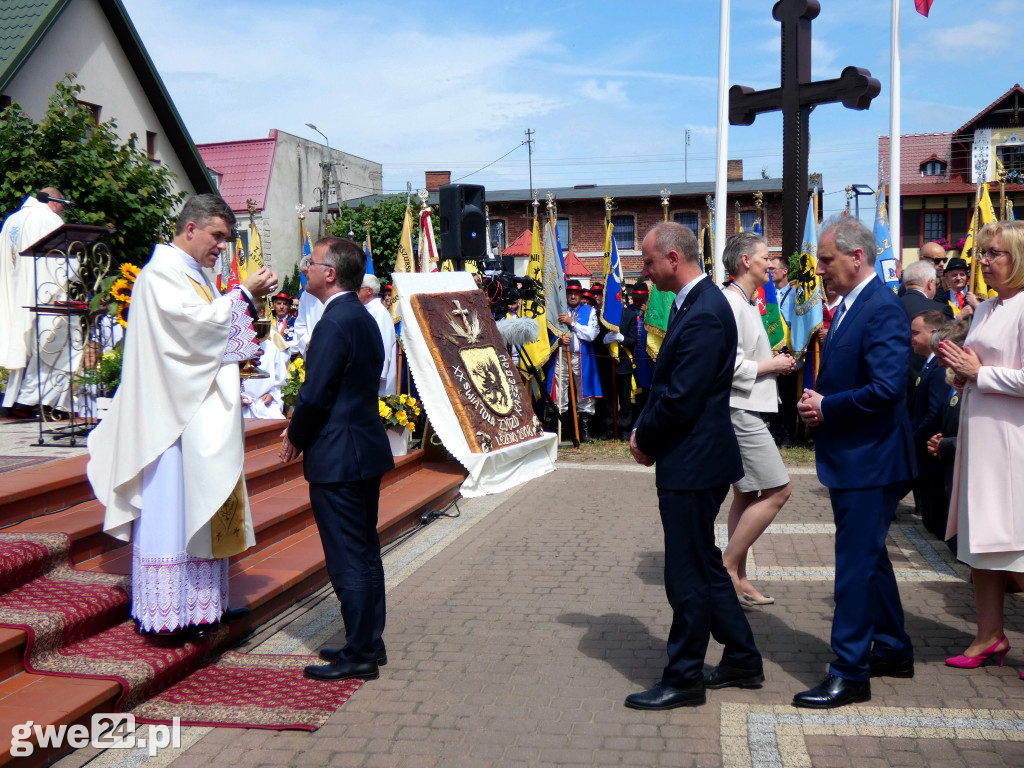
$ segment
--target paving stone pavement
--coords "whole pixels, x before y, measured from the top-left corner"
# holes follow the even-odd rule
[[[793,472],[794,496],[753,550],[750,578],[777,603],[748,614],[765,661],[766,683],[761,691],[709,690],[707,705],[658,713],[625,709],[624,696],[652,685],[660,676],[670,615],[662,584],[663,547],[652,471],[603,459],[598,464],[559,462],[558,471],[498,498],[460,502],[466,513],[457,520],[441,519],[388,556],[388,662],[379,680],[367,683],[315,733],[186,728],[182,747],[146,760],[143,755],[79,752],[59,762],[61,768],[141,765],[204,768],[211,763],[236,766],[403,766],[715,766],[784,767],[1023,766],[1024,758],[1024,653],[1012,650],[1005,665],[962,671],[945,667],[942,659],[965,648],[972,635],[973,600],[964,570],[903,505],[889,542],[917,655],[916,677],[873,680],[871,704],[826,711],[799,710],[789,705],[793,693],[819,683],[831,657],[828,641],[832,611],[832,527],[827,495],[810,471]],[[288,625],[260,647],[260,651],[307,652],[338,638],[337,605],[330,596],[308,615]],[[1024,645],[1022,597],[1007,599],[1007,633],[1013,646]],[[716,664],[722,649],[712,641],[707,660]]]

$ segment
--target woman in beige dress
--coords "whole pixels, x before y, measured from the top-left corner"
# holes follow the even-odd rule
[[[736,233],[728,239],[723,255],[723,264],[732,281],[723,290],[737,323],[738,340],[730,402],[730,416],[741,454],[745,474],[733,487],[733,499],[728,518],[728,544],[723,554],[723,561],[732,579],[738,600],[744,608],[774,603],[774,599],[761,593],[748,579],[746,569],[748,550],[774,519],[791,494],[789,477],[777,448],[762,418],[761,413],[778,412],[778,393],[775,376],[793,371],[796,363],[789,354],[774,355],[754,298],[757,290],[771,279],[772,262],[764,239],[756,233]]]
[[[962,389],[961,417],[946,538],[958,534],[958,558],[971,567],[976,606],[977,630],[973,640],[963,653],[946,660],[949,666],[972,669],[998,653],[1001,664],[1010,646],[1004,632],[1003,605],[1007,579],[1024,574],[1024,474],[1021,470],[1024,447],[1024,220],[990,223],[978,234],[981,249],[978,261],[986,284],[998,294],[977,306],[962,350],[953,341],[941,341],[937,354],[956,375],[954,386]]]

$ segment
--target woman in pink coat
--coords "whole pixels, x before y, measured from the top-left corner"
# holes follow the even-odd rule
[[[963,350],[951,341],[941,341],[938,354],[956,375],[953,386],[962,387],[961,418],[946,539],[958,533],[958,559],[971,566],[976,605],[977,628],[974,640],[963,653],[945,660],[951,666],[970,669],[981,665],[988,658],[998,654],[1001,664],[1010,646],[1004,633],[1003,602],[1008,576],[1024,582],[1024,472],[1019,471],[1024,452],[1024,228],[1024,220],[989,223],[979,234],[981,249],[978,260],[985,283],[998,294],[976,308]]]

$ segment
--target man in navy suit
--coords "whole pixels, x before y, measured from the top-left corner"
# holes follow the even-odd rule
[[[714,521],[731,484],[744,475],[739,450],[730,419],[729,403],[738,334],[732,312],[718,287],[703,274],[696,238],[689,228],[670,221],[656,225],[643,240],[643,278],[651,278],[658,289],[677,293],[654,371],[649,397],[631,436],[630,449],[638,464],[656,466],[656,482],[665,543],[665,588],[674,615],[668,638],[668,663],[658,684],[649,690],[628,696],[625,703],[629,708],[655,710],[704,704],[706,688],[760,687],[764,680],[762,660],[715,541]],[[705,674],[702,667],[711,635],[725,647],[720,666]]]
[[[338,598],[345,627],[345,646],[338,650],[324,650],[320,655],[331,663],[305,667],[306,677],[330,681],[349,678],[376,679],[387,658],[382,637],[385,623],[384,574],[377,531],[380,478],[395,465],[378,410],[378,381],[384,358],[383,343],[375,321],[357,298],[367,260],[361,248],[351,240],[329,237],[316,242],[306,271],[308,291],[325,305],[323,313],[312,334],[306,354],[306,378],[298,396],[293,417],[282,444],[280,458],[287,463],[305,451],[304,467],[312,508],[323,545],[328,573]]]
[[[835,611],[830,642],[836,655],[822,684],[794,696],[794,706],[828,708],[870,700],[870,676],[913,677],[912,644],[904,629],[904,615],[893,570],[886,551],[887,532],[908,481],[915,473],[914,450],[905,398],[910,349],[909,320],[900,300],[874,275],[876,248],[874,234],[852,217],[841,217],[826,222],[818,243],[817,273],[844,298],[837,306],[822,353],[816,391],[806,389],[797,408],[804,422],[817,428],[815,449],[818,478],[829,490],[836,527]]]

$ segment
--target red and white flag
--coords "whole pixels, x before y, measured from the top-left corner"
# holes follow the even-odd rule
[[[927,17],[930,11],[930,9],[933,3],[933,0],[914,0],[916,9],[918,12]]]
[[[429,208],[423,208],[420,213],[420,227],[418,248],[420,260],[420,272],[438,272],[438,257],[431,217],[431,212]]]

